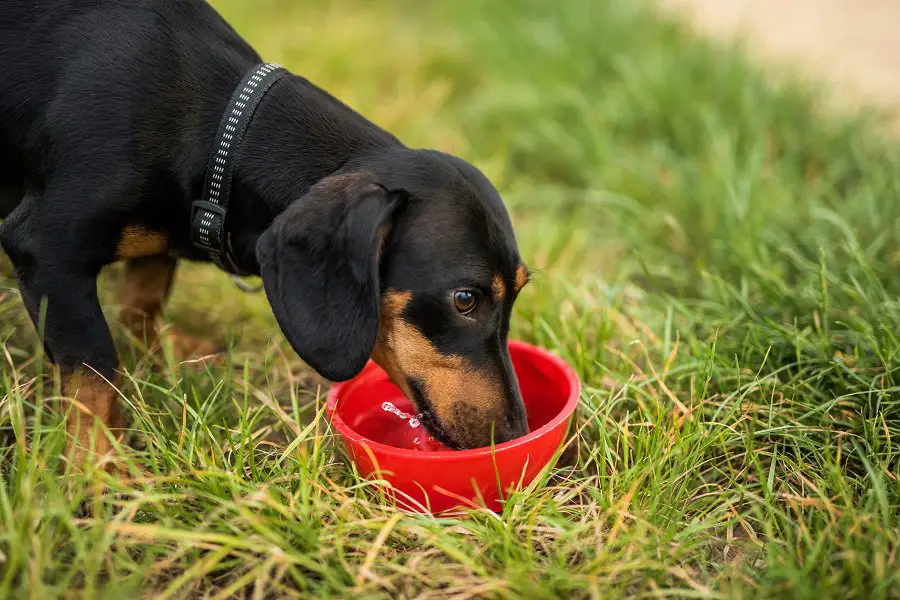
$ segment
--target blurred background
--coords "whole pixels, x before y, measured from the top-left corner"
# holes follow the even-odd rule
[[[568,0],[559,3],[519,0],[504,3],[339,0],[320,2],[213,0],[213,5],[265,57],[309,78],[412,146],[436,148],[461,155],[483,169],[498,186],[513,214],[523,254],[539,276],[520,304],[515,333],[564,346],[555,332],[574,314],[584,314],[623,301],[642,309],[662,298],[655,291],[691,299],[707,297],[708,275],[755,282],[760,272],[782,277],[807,270],[797,260],[816,262],[841,250],[822,241],[846,240],[846,232],[818,216],[828,212],[855,234],[875,241],[867,267],[880,267],[899,259],[890,248],[898,235],[883,228],[897,214],[896,199],[869,189],[877,182],[850,173],[893,161],[893,149],[883,146],[880,133],[896,121],[888,113],[900,95],[900,40],[890,30],[900,17],[900,3],[890,0],[866,0],[864,11],[852,0]],[[188,266],[180,277],[194,285],[176,285],[170,316],[183,327],[247,341],[250,349],[276,331],[263,297],[238,294],[214,268]],[[585,340],[603,341],[605,329],[596,320],[578,325]],[[195,312],[197,293],[222,298],[213,311]],[[661,314],[659,305],[640,317],[651,323]],[[599,343],[586,350],[603,354]],[[848,202],[850,190],[861,197]]]
[[[849,258],[839,244],[852,232],[868,250],[866,270],[895,262],[896,232],[884,230],[898,212],[896,196],[880,193],[886,174],[858,175],[893,163],[895,151],[883,145],[880,133],[892,120],[885,114],[898,73],[888,23],[896,23],[897,2],[870,0],[862,11],[855,2],[836,0],[664,0],[660,3],[625,0],[546,2],[531,0],[498,3],[335,0],[324,3],[214,1],[214,5],[270,60],[282,62],[327,89],[411,145],[441,148],[473,161],[496,182],[513,212],[524,256],[542,276],[521,301],[517,332],[549,344],[572,319],[621,301],[642,311],[664,296],[724,301],[710,277],[744,284],[743,293],[771,294],[771,277],[791,284],[761,308],[810,314],[806,284],[819,286],[807,266],[824,260],[843,270]],[[596,319],[578,325],[583,340],[602,341],[606,334]],[[651,324],[664,312],[658,305],[640,317]],[[687,34],[685,29],[711,35],[715,43]],[[573,353],[602,353],[603,343]],[[848,110],[863,101],[863,111]]]

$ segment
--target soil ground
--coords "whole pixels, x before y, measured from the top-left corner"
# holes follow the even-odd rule
[[[681,12],[700,32],[717,37],[744,39],[755,53],[766,59],[785,60],[802,68],[814,77],[824,79],[838,90],[840,99],[894,109],[900,105],[900,36],[895,35],[900,19],[900,0],[729,0],[662,0],[661,4],[666,8]]]

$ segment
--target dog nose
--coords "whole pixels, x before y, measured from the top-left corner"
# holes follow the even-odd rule
[[[511,432],[511,439],[515,439],[523,436],[529,434],[529,427],[525,410],[518,412],[510,426]]]
[[[510,408],[499,418],[488,423],[481,436],[483,439],[479,445],[483,446],[487,446],[491,444],[498,444],[514,440],[526,435],[529,431],[526,413],[521,400],[512,402]]]
[[[500,443],[513,440],[523,436],[529,433],[529,428],[526,413],[520,402],[517,407],[510,412],[505,419],[506,423],[496,437],[499,444]]]
[[[524,410],[511,409],[504,414],[497,414],[493,417],[483,413],[471,412],[465,418],[452,423],[441,423],[444,429],[460,449],[482,448],[514,440],[528,433],[527,418],[526,420]]]

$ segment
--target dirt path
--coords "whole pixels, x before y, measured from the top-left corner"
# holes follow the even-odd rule
[[[701,31],[717,37],[744,36],[752,49],[767,59],[788,60],[807,70],[812,75],[832,83],[841,100],[872,103],[891,108],[900,108],[900,0],[660,0],[662,6],[682,13]]]

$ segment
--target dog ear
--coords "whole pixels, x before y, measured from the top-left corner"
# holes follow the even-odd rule
[[[378,330],[380,301],[379,255],[398,208],[405,202],[405,193],[385,190],[368,172],[330,176],[317,184],[304,196],[291,204],[260,237],[256,249],[265,291],[281,329],[298,355],[322,376],[333,381],[342,381],[357,375],[366,364],[374,347]]]

